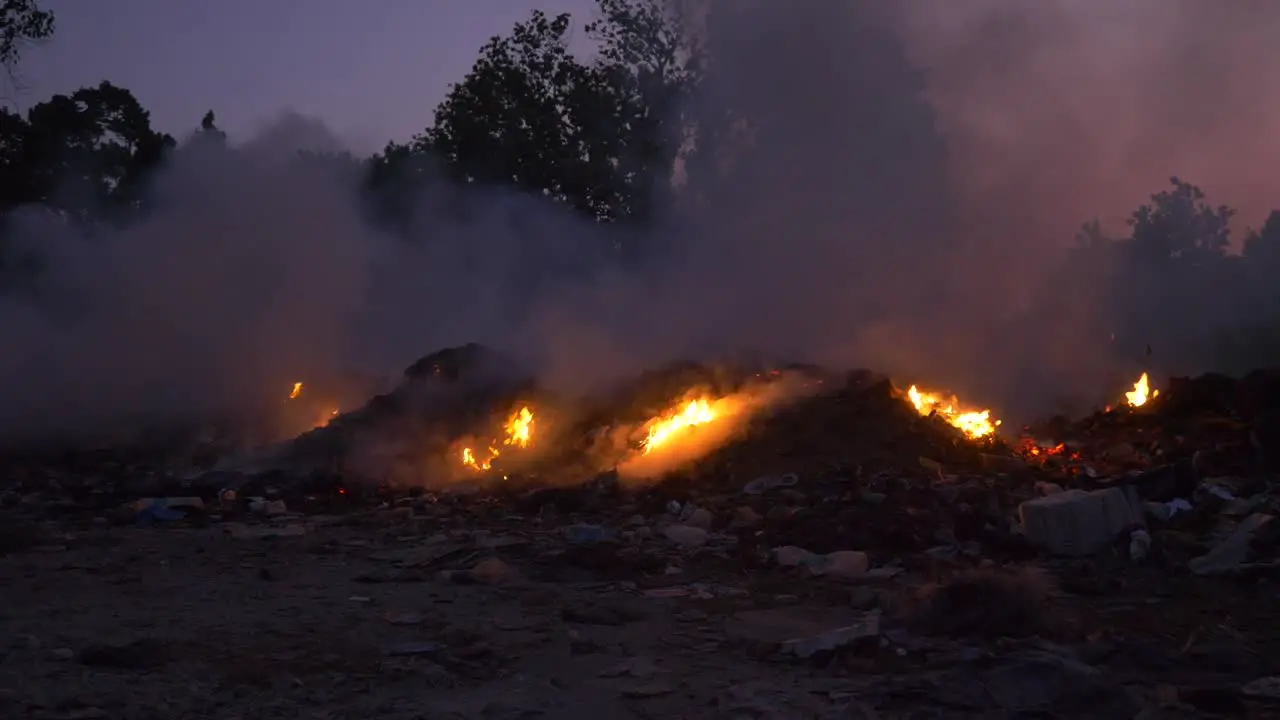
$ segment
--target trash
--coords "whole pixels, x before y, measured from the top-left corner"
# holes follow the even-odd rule
[[[1152,543],[1151,535],[1145,529],[1137,529],[1130,533],[1129,553],[1131,561],[1138,562],[1145,558],[1150,550]]]
[[[1095,553],[1114,542],[1119,533],[1143,524],[1141,511],[1134,499],[1121,487],[1113,487],[1091,492],[1070,490],[1023,502],[1018,508],[1023,532],[1033,542],[1054,554],[1068,556],[1083,556]]]
[[[730,639],[756,646],[757,649],[808,659],[821,652],[837,650],[880,635],[880,610],[862,612],[834,608],[797,606],[793,607],[742,611],[725,620],[724,631]]]
[[[272,526],[251,526],[240,523],[228,523],[222,527],[235,539],[272,539],[301,536],[307,534],[307,527],[300,525],[292,525],[276,527]]]
[[[744,493],[752,495],[759,495],[773,489],[779,488],[792,487],[798,484],[799,480],[799,476],[793,473],[790,473],[775,477],[770,476],[757,478],[747,483],[743,488]]]
[[[1225,574],[1240,569],[1248,563],[1253,538],[1263,528],[1270,524],[1273,519],[1272,515],[1258,513],[1250,516],[1240,523],[1234,531],[1206,554],[1192,559],[1189,563],[1190,570],[1197,575],[1212,575]]]
[[[159,522],[172,522],[184,519],[187,515],[186,510],[202,511],[206,507],[199,497],[163,497],[159,498],[144,498],[131,503],[135,519],[139,524],[150,525]]]
[[[402,657],[424,655],[431,655],[439,653],[445,650],[447,646],[441,643],[425,642],[410,642],[387,647],[383,652],[385,655],[393,657]]]
[[[580,544],[591,544],[607,542],[613,542],[616,538],[616,533],[612,530],[603,526],[586,524],[578,524],[566,527],[564,531],[566,539],[570,542]]]
[[[804,566],[813,576],[825,576],[837,579],[849,580],[865,576],[869,568],[869,559],[865,552],[853,551],[837,551],[827,554],[819,555],[795,546],[784,546],[772,549],[775,560],[781,567],[793,567]]]
[[[282,499],[269,500],[265,498],[251,498],[249,505],[250,512],[264,515],[271,517],[283,515],[288,513],[288,509],[286,503]]]
[[[186,513],[179,510],[175,510],[164,506],[150,506],[137,511],[135,517],[137,522],[142,525],[150,525],[156,522],[171,522],[181,520],[186,517]]]
[[[1242,686],[1241,691],[1245,696],[1273,699],[1280,699],[1280,676],[1268,676],[1256,679]]]

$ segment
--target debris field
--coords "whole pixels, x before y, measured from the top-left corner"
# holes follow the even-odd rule
[[[836,373],[813,367],[683,365],[654,371],[604,397],[568,401],[509,371],[483,347],[465,346],[429,355],[410,367],[396,388],[340,413],[297,383],[281,406],[315,420],[307,433],[251,449],[229,429],[168,426],[102,442],[8,449],[0,458],[0,713],[13,718],[1090,718],[1280,717],[1280,641],[1275,630],[1280,531],[1272,520],[1280,500],[1280,373],[1171,379],[1157,389],[1145,374],[1107,410],[1012,431],[983,409],[869,372]]]

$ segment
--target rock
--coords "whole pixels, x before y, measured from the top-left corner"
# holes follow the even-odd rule
[[[1093,554],[1113,543],[1120,533],[1143,524],[1142,508],[1122,488],[1115,487],[1091,492],[1069,490],[1024,502],[1018,507],[1023,532],[1031,541],[1056,555],[1071,556],[1084,556]]]
[[[805,563],[814,574],[837,579],[847,580],[854,579],[864,576],[869,568],[869,559],[865,552],[854,551],[836,551],[820,557],[822,562]]]
[[[684,524],[690,527],[699,528],[705,530],[710,530],[714,521],[712,514],[708,510],[701,508],[695,508],[684,521]]]
[[[731,522],[731,527],[739,529],[750,529],[758,526],[763,522],[763,518],[755,510],[748,506],[740,506],[735,510],[733,519]]]
[[[474,581],[488,585],[496,585],[505,584],[517,579],[519,576],[516,570],[498,558],[489,558],[478,563],[468,571],[468,576]]]
[[[815,556],[808,550],[795,546],[783,546],[773,549],[773,554],[776,562],[783,567],[796,567],[805,563]]]
[[[1219,543],[1207,553],[1190,561],[1188,566],[1196,575],[1213,575],[1229,573],[1248,563],[1251,547],[1251,543],[1255,535],[1273,520],[1273,515],[1258,513],[1248,517],[1238,525],[1234,532]]]
[[[664,536],[670,541],[685,548],[694,548],[701,547],[707,544],[710,535],[705,529],[686,525],[670,525],[664,531]]]
[[[1025,461],[1018,457],[1006,455],[1000,455],[989,453],[982,453],[980,456],[981,463],[984,469],[1000,473],[1016,473],[1027,469],[1027,465]]]

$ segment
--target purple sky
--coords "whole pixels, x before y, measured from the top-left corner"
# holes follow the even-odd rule
[[[180,137],[197,126],[206,110],[215,110],[219,125],[240,139],[287,109],[319,117],[359,152],[379,148],[391,139],[404,140],[427,126],[449,83],[461,80],[489,36],[505,33],[535,7],[551,13],[567,11],[585,23],[593,0],[378,0],[361,4],[347,0],[220,0],[216,2],[168,0],[43,0],[42,5],[57,14],[57,31],[52,41],[28,51],[20,73],[27,88],[18,99],[23,109],[52,95],[107,80],[131,89],[152,114],[153,126]]]

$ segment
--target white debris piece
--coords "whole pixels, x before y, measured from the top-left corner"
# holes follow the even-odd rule
[[[1067,556],[1083,556],[1095,553],[1112,543],[1121,532],[1143,524],[1142,507],[1122,489],[1117,487],[1094,491],[1068,490],[1024,502],[1018,507],[1023,531],[1028,538],[1053,554]]]

